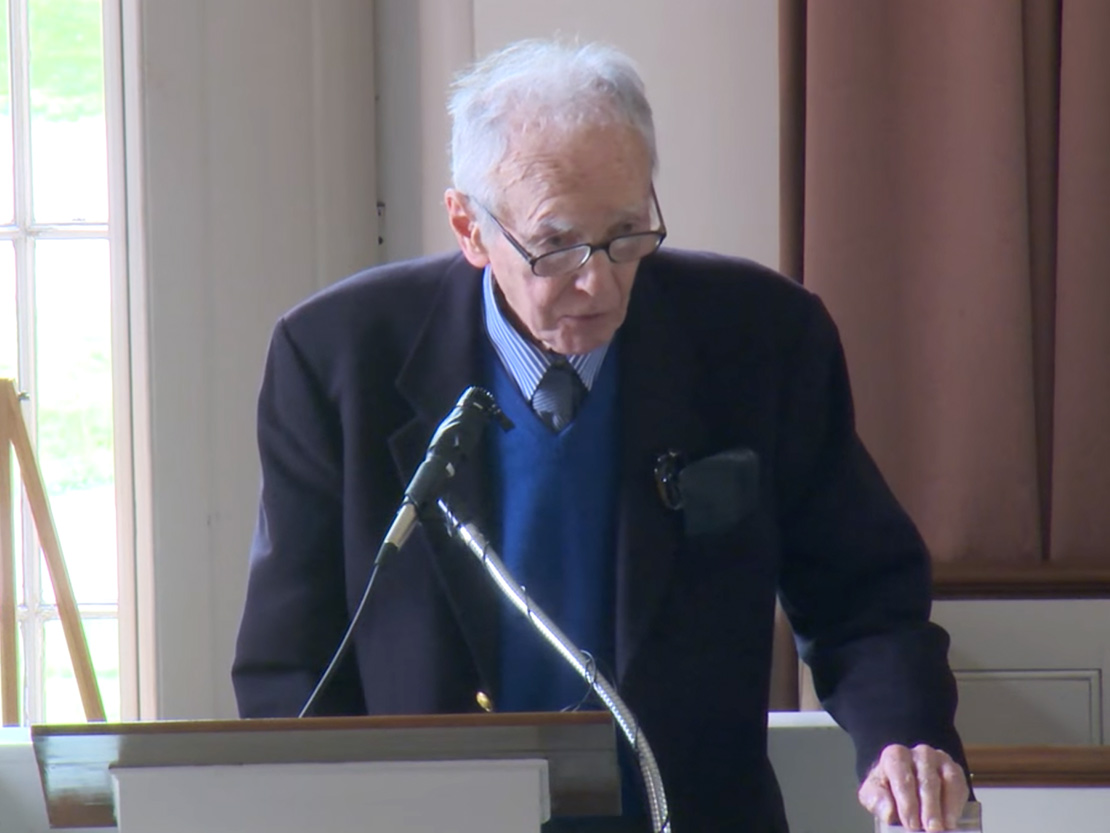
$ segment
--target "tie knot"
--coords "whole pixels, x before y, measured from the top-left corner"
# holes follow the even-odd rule
[[[576,370],[563,358],[554,361],[548,368],[540,382],[532,398],[532,406],[537,415],[554,431],[561,431],[573,418],[584,397],[586,390]]]

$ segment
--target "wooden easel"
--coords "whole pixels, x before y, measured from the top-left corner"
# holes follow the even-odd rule
[[[11,449],[14,445],[22,481],[54,591],[58,610],[87,721],[105,721],[105,713],[89,650],[43,483],[41,471],[36,460],[14,383],[9,379],[0,379],[0,703],[3,726],[20,726],[20,705],[17,654],[17,637],[14,535],[14,510]]]

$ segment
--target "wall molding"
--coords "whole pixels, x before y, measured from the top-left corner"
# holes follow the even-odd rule
[[[974,719],[960,726],[959,713],[956,721],[964,739],[986,745],[998,742],[1008,745],[1025,745],[1051,743],[1098,745],[1102,743],[1102,670],[1097,668],[1057,669],[981,669],[964,670],[952,668],[960,690],[961,710],[971,707]],[[1011,714],[1008,722],[1010,729],[1003,736],[975,734],[974,729],[994,723],[994,714],[1000,708],[1006,710],[1007,700],[1015,696],[1026,705],[1036,705],[1036,717],[1028,713],[1017,719]],[[1060,695],[1060,685],[1074,684],[1086,692],[1086,709],[1058,710],[1046,701],[1054,694]],[[989,713],[982,713],[986,706],[982,686],[990,686]],[[1043,722],[1053,725],[1052,734],[1045,736]],[[1075,726],[1060,725],[1074,719]],[[1037,694],[1033,689],[1044,689]]]

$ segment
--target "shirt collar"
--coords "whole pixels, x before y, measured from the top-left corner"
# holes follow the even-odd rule
[[[555,353],[543,350],[521,335],[505,316],[497,301],[491,269],[487,264],[483,278],[483,300],[485,324],[489,338],[504,366],[516,383],[526,400],[530,401],[544,374],[560,355]],[[566,355],[566,360],[577,373],[587,390],[591,390],[609,348],[609,342],[585,354]]]

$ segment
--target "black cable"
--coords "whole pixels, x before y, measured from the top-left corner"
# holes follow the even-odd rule
[[[393,543],[383,542],[376,557],[362,597],[346,631],[327,668],[297,716],[306,717],[312,710],[321,694],[331,682],[350,646],[355,628],[360,620],[381,566],[387,556],[396,553],[398,548]]]

